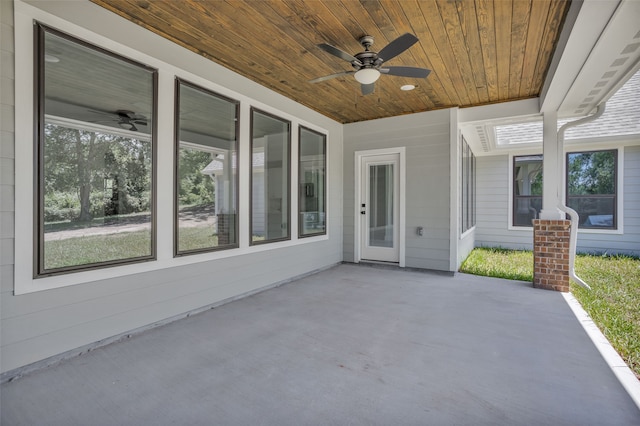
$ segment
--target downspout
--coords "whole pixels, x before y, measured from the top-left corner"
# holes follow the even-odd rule
[[[576,283],[585,288],[591,289],[589,285],[576,275],[575,270],[575,260],[577,244],[577,234],[579,223],[579,216],[577,212],[565,205],[566,193],[565,195],[566,185],[566,181],[560,191],[558,209],[570,216],[571,220],[569,255],[569,275]],[[560,171],[559,176],[565,176],[564,169],[564,136],[567,129],[593,121],[600,117],[605,112],[606,102],[598,105],[596,112],[592,115],[581,119],[569,122],[563,125],[558,131],[557,158],[562,160],[558,162]]]

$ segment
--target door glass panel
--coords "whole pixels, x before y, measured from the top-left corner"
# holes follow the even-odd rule
[[[393,225],[394,221],[393,212],[393,199],[394,195],[393,190],[394,185],[393,178],[394,173],[393,164],[385,164],[381,165],[369,165],[369,172],[369,245],[377,247],[393,247]]]

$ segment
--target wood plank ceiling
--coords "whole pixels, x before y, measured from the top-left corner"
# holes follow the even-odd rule
[[[90,0],[115,13],[275,91],[342,123],[353,122],[457,106],[468,107],[539,96],[570,2],[562,0],[335,0],[328,1],[282,0],[241,1],[236,0]],[[388,43],[406,32],[414,33],[420,41],[385,65],[423,67],[433,71],[426,79],[420,79],[382,75],[375,85],[375,93],[363,97],[359,85],[351,75],[317,83],[308,83],[314,78],[352,69],[350,64],[319,49],[316,44],[327,43],[351,54],[363,51],[358,39],[365,35],[374,36],[372,50],[379,51]],[[417,88],[412,91],[399,90],[403,84],[413,84]]]

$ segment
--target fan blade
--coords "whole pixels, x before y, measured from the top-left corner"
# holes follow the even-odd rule
[[[412,34],[407,33],[392,41],[386,46],[378,53],[378,57],[384,61],[388,61],[393,58],[397,56],[409,48],[418,41],[418,38]]]
[[[346,71],[338,73],[337,73],[317,78],[309,81],[311,83],[315,83],[325,81],[334,78],[347,75],[353,74],[356,72],[354,71]]]
[[[412,67],[400,66],[393,66],[389,67],[381,68],[378,70],[383,74],[397,76],[417,78],[426,78],[430,74],[431,70],[423,68]]]
[[[320,48],[326,52],[346,61],[351,63],[355,62],[361,65],[361,62],[355,57],[331,45],[324,43],[316,45]]]
[[[361,87],[362,95],[366,95],[370,94],[374,92],[374,83],[370,83],[372,84],[361,84]]]

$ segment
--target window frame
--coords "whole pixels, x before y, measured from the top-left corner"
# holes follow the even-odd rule
[[[463,235],[474,228],[476,224],[476,158],[465,138],[461,135],[460,157],[461,183],[460,197],[461,202],[460,207],[460,233]]]
[[[302,125],[298,125],[298,180],[297,184],[299,188],[298,203],[298,238],[307,238],[327,234],[327,227],[328,221],[326,220],[327,200],[327,134],[319,132]],[[302,189],[300,186],[303,180],[302,177],[302,166],[301,168],[302,158],[301,154],[302,150],[302,131],[304,130],[322,137],[324,166],[323,181],[323,195],[322,199],[324,208],[325,220],[325,225],[322,231],[304,234],[302,233],[303,229],[303,222],[300,218],[302,214]]]
[[[290,241],[292,238],[291,226],[292,210],[293,203],[291,201],[291,196],[292,172],[291,168],[292,122],[276,115],[259,108],[252,106],[250,107],[249,140],[249,210],[248,216],[249,226],[249,246],[255,246],[284,241]],[[287,124],[287,170],[286,174],[288,178],[287,191],[287,235],[283,237],[259,241],[253,241],[253,191],[254,171],[253,164],[254,142],[254,122],[255,112]]]
[[[35,211],[33,215],[33,247],[32,278],[36,279],[59,275],[152,261],[157,259],[157,177],[158,73],[157,69],[62,31],[36,20],[33,26],[34,35],[33,52],[33,99],[34,127],[33,207]],[[94,263],[61,267],[47,270],[44,266],[44,163],[45,117],[45,33],[51,34],[83,47],[137,67],[150,73],[152,81],[152,112],[153,116],[151,124],[151,180],[150,223],[151,227],[150,236],[150,255],[132,258],[120,259]]]
[[[175,75],[174,92],[174,139],[173,170],[174,176],[173,195],[174,215],[173,234],[173,249],[175,257],[239,248],[239,217],[240,213],[239,206],[239,178],[241,165],[239,160],[240,158],[240,101],[234,99],[220,94],[193,83]],[[181,85],[231,103],[235,105],[235,135],[236,171],[234,177],[234,183],[236,192],[235,197],[235,203],[236,219],[234,222],[234,230],[236,237],[235,243],[222,246],[210,247],[187,250],[179,250],[179,202],[178,198],[179,188],[179,166],[180,144],[180,89]]]
[[[604,149],[569,151],[565,152],[565,183],[565,200],[562,201],[568,206],[570,197],[569,190],[569,156],[572,154],[589,154],[601,152],[610,152],[614,153],[614,163],[613,167],[614,175],[613,182],[614,188],[614,192],[612,196],[602,194],[592,195],[588,198],[613,198],[613,227],[582,227],[578,223],[578,229],[582,231],[596,231],[615,232],[620,230],[619,211],[619,176],[620,172],[619,167],[619,161],[620,149],[616,148],[606,148]],[[587,197],[585,196],[573,196],[576,197]]]
[[[517,229],[533,229],[533,224],[527,225],[516,224],[516,197],[520,199],[539,199],[542,204],[543,195],[520,195],[516,196],[516,190],[515,182],[516,178],[515,174],[516,166],[516,159],[522,157],[540,156],[543,163],[544,159],[543,154],[521,154],[519,155],[513,155],[511,158],[510,181],[511,194],[510,201],[511,208],[510,211],[510,226]]]
[[[579,228],[578,233],[609,234],[623,234],[624,209],[623,194],[620,190],[623,186],[624,172],[623,168],[624,160],[624,145],[620,143],[607,144],[603,149],[595,149],[584,144],[577,144],[564,151],[565,172],[562,177],[565,190],[565,196],[563,202],[568,202],[568,170],[567,163],[569,154],[594,152],[603,151],[617,151],[615,166],[615,174],[616,172],[615,185],[616,190],[614,207],[616,214],[615,220],[618,228]],[[508,228],[510,230],[532,230],[533,226],[515,225],[513,215],[515,207],[514,198],[515,191],[514,184],[515,158],[522,156],[544,156],[540,151],[509,155],[511,160],[509,184],[510,198],[509,196],[510,210]]]

